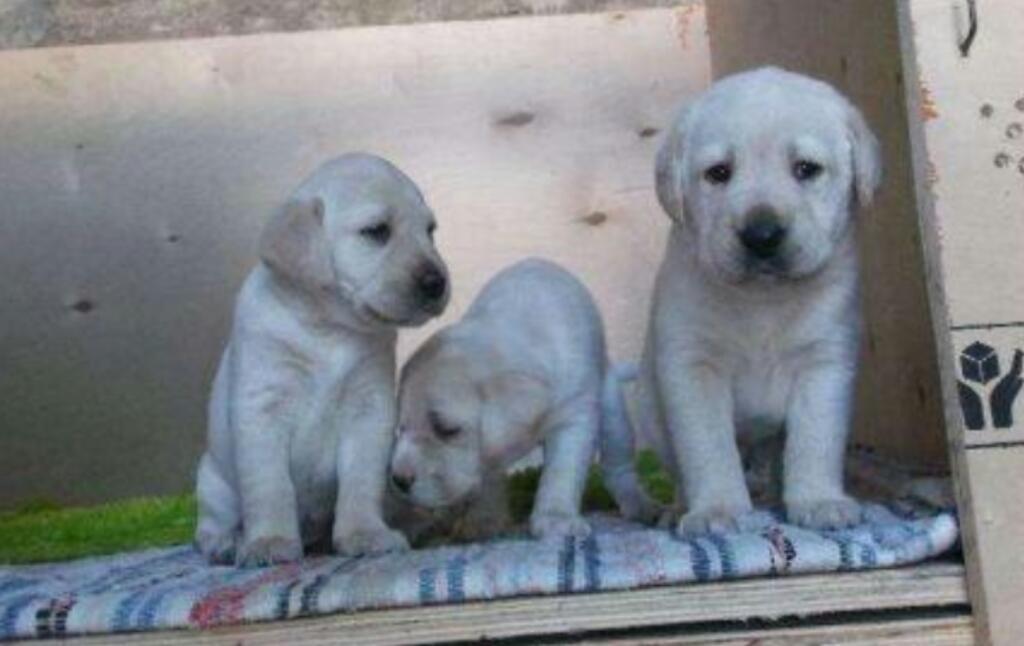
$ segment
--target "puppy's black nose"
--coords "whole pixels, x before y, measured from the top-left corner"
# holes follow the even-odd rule
[[[447,281],[443,273],[436,268],[431,267],[420,274],[417,281],[418,288],[423,298],[429,301],[436,301],[440,299],[445,295],[447,286]]]
[[[403,493],[408,493],[410,490],[415,480],[415,477],[411,475],[404,475],[396,473],[392,473],[391,480],[396,489]]]
[[[767,259],[776,255],[786,236],[787,230],[775,216],[759,216],[752,219],[739,233],[740,241],[750,254],[760,259]]]

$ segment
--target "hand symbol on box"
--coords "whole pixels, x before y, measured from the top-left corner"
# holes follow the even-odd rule
[[[962,381],[958,380],[957,383],[960,403],[965,425],[968,430],[983,430],[986,424],[985,420],[983,400],[973,389]]]
[[[1011,367],[1005,376],[997,383],[990,396],[990,409],[994,428],[1009,428],[1013,426],[1013,405],[1023,386],[1022,371],[1024,371],[1024,351],[1017,349],[1014,354]]]

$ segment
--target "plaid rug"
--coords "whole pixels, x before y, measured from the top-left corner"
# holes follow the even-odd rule
[[[666,530],[646,528],[603,516],[594,516],[595,533],[586,539],[540,542],[518,536],[493,542],[413,551],[403,554],[361,558],[317,557],[292,565],[250,570],[208,566],[191,547],[186,546],[47,565],[0,567],[0,639],[181,628],[203,628],[236,623],[277,620],[369,608],[399,607],[531,595],[601,591],[772,575],[885,568],[918,562],[949,550],[958,540],[956,517],[944,512],[919,518],[898,509],[871,505],[866,523],[844,531],[815,532],[780,523],[777,514],[762,511],[763,529],[753,533],[683,539]]]

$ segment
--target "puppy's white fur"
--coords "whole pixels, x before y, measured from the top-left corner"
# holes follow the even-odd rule
[[[261,262],[248,277],[238,297],[231,336],[216,375],[209,405],[209,446],[199,465],[197,488],[199,519],[195,541],[208,560],[250,566],[300,559],[304,545],[322,544],[333,537],[334,549],[347,555],[407,548],[404,537],[384,524],[381,509],[388,455],[395,421],[395,326],[416,325],[441,312],[448,294],[426,298],[420,283],[425,272],[447,273],[430,237],[435,218],[412,181],[384,159],[353,153],[326,163],[301,185],[265,228],[261,242]]]
[[[580,515],[581,496],[599,432],[602,382],[606,364],[604,338],[600,316],[586,288],[567,271],[549,262],[533,259],[508,267],[488,282],[461,321],[436,333],[412,357],[402,371],[399,392],[399,432],[390,461],[393,482],[404,482],[406,499],[419,507],[440,508],[470,504],[473,525],[483,528],[500,526],[505,503],[498,484],[507,467],[538,445],[543,445],[544,466],[530,521],[531,532],[539,538],[589,533],[589,525]]]
[[[658,276],[639,379],[635,421],[675,474],[686,509],[677,526],[681,533],[734,530],[752,510],[736,437],[785,431],[783,499],[790,521],[810,527],[841,527],[860,519],[859,505],[844,492],[842,462],[848,435],[859,338],[858,276],[854,211],[869,204],[880,180],[878,144],[855,107],[827,84],[774,68],[765,68],[721,80],[679,114],[659,150],[656,173],[658,198],[673,222]],[[738,234],[758,214],[771,213],[789,232],[771,264],[750,257]],[[820,174],[800,180],[795,165],[804,160],[821,166]],[[717,184],[708,170],[719,163],[729,165],[731,178]]]

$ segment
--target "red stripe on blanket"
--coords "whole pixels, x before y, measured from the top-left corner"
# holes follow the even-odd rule
[[[294,579],[302,569],[299,564],[290,564],[272,568],[260,575],[240,585],[216,589],[193,604],[189,614],[189,623],[200,628],[207,628],[219,625],[237,623],[241,622],[245,605],[244,600],[249,594],[265,585]]]

